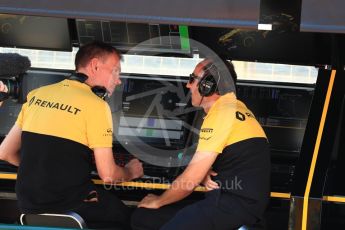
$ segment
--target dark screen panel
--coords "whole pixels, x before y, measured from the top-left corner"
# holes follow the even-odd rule
[[[299,33],[288,31],[270,31],[250,30],[238,29],[218,28],[196,27],[191,27],[191,38],[204,44],[213,50],[218,54],[232,60],[255,61],[270,63],[280,63],[302,65],[310,65],[327,64],[331,63],[331,42],[330,44],[331,35],[327,34],[311,33]]]
[[[71,39],[70,36],[68,19],[61,18],[39,17],[33,16],[11,15],[0,14],[0,45],[6,47],[11,47],[26,48],[50,50],[65,51],[72,51]]]
[[[96,40],[102,41],[111,44],[123,52],[128,52],[132,54],[142,54],[159,55],[169,54],[173,55],[179,54],[190,55],[190,52],[188,26],[155,24],[134,23],[122,22],[100,21],[87,20],[77,19],[77,28],[80,45]]]
[[[207,0],[188,1],[184,0],[162,0],[158,1],[146,0],[137,1],[137,0],[116,1],[102,0],[72,0],[46,1],[28,0],[24,1],[2,0],[0,3],[0,11],[6,13],[18,14],[41,15],[70,18],[81,18],[93,20],[104,20],[134,22],[168,24],[177,24],[207,26],[216,26],[250,28],[256,28],[259,15],[260,0],[215,0],[211,1]]]
[[[124,165],[130,158],[136,157],[143,161],[145,175],[171,179],[178,175],[182,166],[189,162],[193,153],[194,144],[190,139],[198,134],[198,129],[193,128],[196,109],[191,107],[189,90],[185,86],[187,79],[173,76],[148,75],[134,74],[122,74],[121,77],[122,84],[116,90],[114,94],[109,101],[113,116],[114,132],[115,159],[120,165]]]
[[[122,76],[122,83],[121,88],[117,93],[116,107],[117,113],[113,113],[116,120],[114,123],[117,124],[116,133],[116,140],[120,142],[140,145],[142,143],[149,144],[156,147],[179,148],[184,148],[187,137],[189,131],[188,124],[191,118],[191,112],[195,110],[188,110],[188,103],[190,98],[184,81],[178,78],[176,79],[165,77],[136,75],[138,76]],[[122,98],[119,106],[119,98]]]
[[[267,24],[271,24],[273,30],[286,31],[299,31],[300,20],[301,8],[301,0],[278,0],[280,1],[272,0],[260,0],[260,23]]]
[[[295,171],[296,163],[299,157],[304,136],[306,124],[309,116],[309,111],[314,93],[314,85],[309,85],[282,83],[276,84],[269,82],[263,82],[259,83],[251,81],[239,81],[237,87],[237,97],[246,104],[249,109],[253,112],[256,118],[262,126],[269,141],[271,153],[271,191],[284,192],[291,192],[292,181]]]
[[[237,87],[237,97],[244,102],[247,106],[254,114],[257,119],[263,127],[270,142],[271,149],[282,152],[289,152],[293,155],[298,155],[301,147],[306,125],[308,119],[311,102],[314,94],[314,90],[311,86],[299,87],[269,84],[265,86],[256,86],[255,83],[245,83],[241,82]]]

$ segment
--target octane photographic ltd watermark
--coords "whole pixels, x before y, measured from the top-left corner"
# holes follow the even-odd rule
[[[172,183],[164,178],[156,178],[154,179],[146,180],[142,180],[139,182],[121,182],[123,181],[111,182],[110,179],[107,183],[103,183],[104,189],[109,190],[119,190],[123,191],[128,190],[132,190],[130,191],[137,190],[144,188],[140,185],[145,184],[145,189],[154,189],[154,186],[147,186],[152,185],[158,184],[167,186],[165,188],[161,187],[163,189],[170,188],[174,190],[193,190],[198,186],[190,181],[186,181],[176,180]],[[235,176],[233,179],[224,181],[224,182],[217,180],[213,180],[218,184],[220,189],[224,191],[239,191],[243,190],[242,180]],[[126,183],[131,183],[130,185],[126,186]]]

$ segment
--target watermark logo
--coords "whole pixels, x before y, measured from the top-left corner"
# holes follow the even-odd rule
[[[194,190],[197,185],[191,181],[185,180],[180,180],[172,182],[164,178],[159,178],[155,177],[150,179],[144,180],[141,181],[142,184],[145,184],[145,188],[148,189],[154,189],[154,186],[150,186],[150,184],[154,185],[158,185],[156,184],[167,186],[161,189],[165,189],[169,188],[173,190]],[[236,176],[231,179],[226,180],[222,182],[222,181],[218,180],[214,180],[219,186],[220,189],[224,191],[241,191],[243,190],[242,179],[240,179]],[[104,189],[109,190],[134,190],[141,189],[140,184],[136,185],[138,186],[133,185],[129,186],[124,186],[123,182],[126,182],[124,181],[117,181],[115,182],[107,179],[107,183],[103,183],[103,185]]]
[[[196,142],[199,132],[199,127],[193,126],[193,119],[196,113],[200,108],[190,106],[191,95],[189,91],[186,87],[188,81],[188,77],[168,76],[156,76],[141,77],[137,75],[127,75],[122,77],[122,110],[118,118],[117,130],[115,137],[125,149],[139,159],[152,165],[167,167],[177,167],[186,166],[190,161],[196,148]],[[159,37],[150,39],[139,44],[128,51],[128,54],[134,54],[139,55],[145,52],[143,47],[157,47],[157,53],[149,52],[153,56],[162,56],[162,42],[169,41],[170,47],[177,47],[181,45],[181,38],[178,36]],[[191,56],[193,51],[198,49],[198,54],[216,61],[220,58],[213,51],[204,45],[194,40],[190,39],[191,53],[184,53]],[[133,79],[141,84],[138,92],[133,85]],[[212,133],[212,129],[205,129],[204,132]],[[193,68],[189,71],[193,73]]]

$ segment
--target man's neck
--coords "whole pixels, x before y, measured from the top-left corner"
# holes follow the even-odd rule
[[[220,98],[220,95],[216,94],[213,95],[208,97],[206,97],[204,98],[204,102],[203,100],[201,107],[202,106],[206,114],[207,113],[208,113],[211,108],[216,101]]]

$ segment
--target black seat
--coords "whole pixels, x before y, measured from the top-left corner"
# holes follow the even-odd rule
[[[263,220],[260,220],[256,223],[252,225],[249,226],[245,225],[244,225],[237,229],[238,230],[263,230],[267,229],[266,224],[266,223],[265,219],[261,219]]]
[[[237,229],[238,230],[255,230],[257,229],[252,229],[251,227],[244,225]]]
[[[237,229],[238,230],[264,230],[266,229],[261,226],[248,226],[244,225]]]
[[[82,229],[87,228],[86,224],[81,216],[74,212],[69,212],[67,213],[55,214],[51,213],[39,214],[21,214],[20,219],[21,226],[22,225],[38,226],[47,227],[56,227],[73,228]]]

